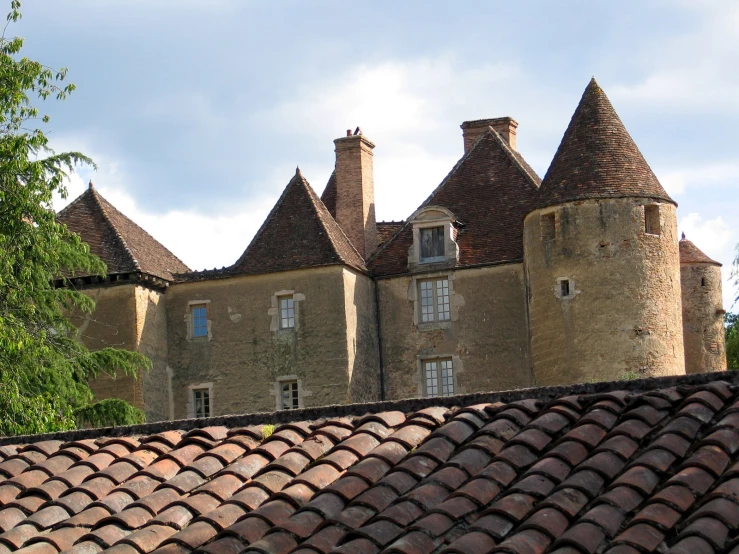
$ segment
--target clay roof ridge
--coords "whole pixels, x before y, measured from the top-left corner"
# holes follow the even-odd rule
[[[301,421],[317,421],[325,419],[352,416],[360,416],[388,411],[398,411],[410,413],[429,407],[456,407],[495,402],[511,403],[516,401],[534,399],[546,402],[568,396],[584,397],[618,391],[636,394],[684,386],[703,386],[713,382],[726,381],[734,392],[739,391],[739,372],[729,370],[721,372],[659,376],[638,379],[526,388],[502,391],[479,392],[446,397],[426,397],[351,404],[332,405],[300,409],[217,416],[206,418],[193,418],[147,423],[129,426],[90,428],[33,435],[0,437],[0,446],[10,444],[29,444],[46,440],[57,440],[72,441],[102,437],[121,437],[139,435],[149,435],[174,430],[187,431],[215,426],[240,427],[268,422],[276,425]]]
[[[347,264],[364,272],[366,268],[362,257],[331,214],[320,198],[299,170],[295,174],[300,176],[301,183],[305,188],[314,207],[320,224],[326,233],[335,254]],[[337,239],[345,242],[358,259],[353,261],[345,259],[346,257],[340,250],[336,243]]]
[[[104,220],[113,233],[116,238],[119,242],[136,271],[141,271],[141,267],[138,260],[136,259],[123,236],[111,220],[104,204],[104,203],[109,204],[93,187],[89,187],[78,199],[79,199],[86,195],[90,195],[93,201],[98,208],[103,217]]]
[[[294,180],[298,178],[298,176],[303,177],[298,168],[297,168],[296,173],[283,190],[277,201],[255,234],[247,247],[242,254],[232,265],[227,267],[226,270],[227,271],[238,266],[247,255],[250,249],[260,235],[267,228],[269,223],[273,220],[279,208],[283,203]],[[213,271],[205,269],[201,272],[210,271]]]
[[[500,136],[500,134],[492,127],[488,127],[488,130],[498,142],[504,151],[514,163],[521,172],[530,182],[535,189],[539,188],[541,181],[541,179],[529,165],[524,163],[522,156],[517,151],[513,150],[508,142]],[[484,137],[484,132],[478,140],[479,141]]]
[[[583,93],[541,184],[535,208],[540,208],[579,200],[636,197],[657,199],[677,205],[664,189],[626,128],[605,93],[593,77]]]

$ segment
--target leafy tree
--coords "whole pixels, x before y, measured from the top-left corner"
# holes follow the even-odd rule
[[[727,365],[728,369],[739,370],[739,314],[731,313],[727,313],[725,316],[725,321],[726,331],[725,344],[727,360]]]
[[[43,101],[53,97],[61,101],[74,90],[74,85],[65,83],[66,70],[53,70],[20,55],[24,39],[5,37],[5,30],[0,40],[0,434],[47,432],[74,428],[76,424],[89,425],[133,423],[143,421],[143,413],[119,400],[94,403],[87,381],[101,373],[137,375],[140,368],[148,368],[150,362],[140,354],[108,348],[93,353],[75,339],[76,330],[66,315],[75,311],[92,312],[95,304],[90,298],[72,288],[69,280],[64,287],[53,287],[53,280],[83,274],[105,274],[105,264],[92,254],[79,237],[57,221],[52,205],[52,194],[58,193],[65,197],[68,174],[79,164],[95,165],[89,158],[78,152],[54,153],[44,132],[35,126],[48,124],[49,118],[31,104],[34,95]],[[21,17],[19,0],[12,0],[6,28]]]

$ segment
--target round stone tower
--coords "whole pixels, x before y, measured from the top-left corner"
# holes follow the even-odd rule
[[[685,352],[685,367],[687,373],[700,373],[726,370],[725,335],[723,320],[724,311],[722,301],[721,264],[708,257],[683,235],[679,243],[682,296],[682,311]]]
[[[685,373],[681,305],[680,269],[675,202],[665,192],[622,123],[602,89],[593,79],[586,89],[539,190],[534,210],[526,216],[524,227],[524,259],[527,278],[532,363],[536,384],[545,385]]]

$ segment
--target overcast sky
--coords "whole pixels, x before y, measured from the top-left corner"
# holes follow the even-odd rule
[[[405,219],[441,181],[462,153],[461,121],[510,115],[519,122],[518,149],[543,177],[589,78],[595,75],[665,188],[679,204],[679,227],[706,253],[724,263],[726,302],[733,295],[728,280],[734,245],[739,241],[739,4],[735,0],[503,1],[347,1],[149,0],[25,0],[23,21],[9,31],[26,39],[24,54],[53,67],[69,67],[69,79],[79,87],[68,101],[44,106],[53,118],[48,132],[57,150],[81,150],[96,159],[98,172],[83,169],[70,185],[70,200],[82,192],[90,177],[102,194],[195,269],[229,265],[241,254],[298,166],[318,193],[322,192],[335,162],[332,140],[359,126],[375,144],[375,187],[378,219]]]

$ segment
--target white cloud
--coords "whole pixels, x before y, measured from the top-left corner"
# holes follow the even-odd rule
[[[196,210],[172,210],[156,211],[145,208],[126,192],[127,177],[123,163],[111,159],[90,146],[86,139],[66,137],[55,141],[56,148],[60,151],[67,150],[64,146],[68,145],[87,153],[96,160],[99,168],[98,173],[83,167],[78,173],[72,174],[68,183],[68,197],[64,200],[57,195],[54,201],[55,210],[59,210],[83,193],[89,180],[93,181],[96,190],[119,210],[139,225],[181,259],[192,269],[207,269],[231,265],[245,249],[264,220],[276,199],[270,196],[256,196],[248,203],[233,203],[228,212],[217,216],[211,216]]]
[[[736,99],[739,94],[739,74],[731,69],[739,65],[739,35],[736,31],[739,26],[739,4],[732,0],[684,0],[679,2],[693,22],[688,31],[661,37],[657,40],[644,43],[636,63],[647,66],[645,77],[633,83],[618,85],[610,88],[609,95],[620,102],[632,102],[645,106],[654,106],[661,110],[670,109],[677,110],[687,108],[695,115],[699,112],[710,112],[724,114],[739,114],[739,108]],[[701,122],[696,120],[695,126],[700,128]]]
[[[670,195],[682,195],[689,189],[696,189],[720,185],[736,187],[736,176],[739,172],[739,163],[730,162],[707,164],[662,171],[657,169],[660,182]]]

